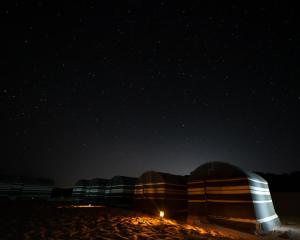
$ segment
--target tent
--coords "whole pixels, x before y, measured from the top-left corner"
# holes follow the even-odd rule
[[[157,215],[163,210],[165,216],[174,217],[179,216],[186,213],[187,205],[187,194],[186,177],[182,176],[159,172],[149,171],[142,174],[138,180],[135,186],[135,205],[136,209],[149,213]]]
[[[9,200],[24,199],[32,199],[47,200],[50,198],[52,190],[54,186],[54,181],[50,179],[41,178],[21,177],[12,176],[8,176],[0,175],[0,198],[11,199]]]
[[[86,190],[89,183],[89,181],[84,179],[81,179],[77,181],[74,188],[73,189],[72,196],[74,201],[78,202],[82,202],[85,201]]]
[[[24,177],[19,180],[23,183],[22,193],[21,194],[21,198],[26,199],[41,199],[46,200],[50,198],[52,190],[54,186],[54,181],[50,179],[38,178],[30,178]]]
[[[85,191],[85,200],[90,203],[104,203],[104,193],[106,185],[108,181],[109,180],[99,178],[95,178],[95,179],[90,180],[86,186]]]
[[[0,175],[0,199],[8,199],[10,195],[11,191],[12,183],[12,181],[11,177],[4,175]]]
[[[22,182],[21,178],[16,178],[12,181],[11,185],[10,194],[10,199],[15,200],[21,197],[22,195],[22,191],[24,183]]]
[[[194,223],[207,221],[242,230],[253,232],[266,232],[271,230],[280,223],[279,219],[274,209],[270,192],[268,187],[268,183],[261,177],[254,173],[246,172],[239,168],[230,164],[219,162],[209,162],[199,167],[192,172],[188,180],[188,221]]]
[[[133,205],[134,192],[135,184],[137,180],[137,178],[128,177],[124,176],[114,176],[109,182],[107,185],[105,198],[108,205],[118,207],[131,208]]]

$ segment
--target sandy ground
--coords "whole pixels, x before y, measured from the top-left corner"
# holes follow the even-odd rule
[[[247,237],[238,234],[233,234],[221,228],[217,228],[212,226],[208,227],[204,226],[198,227],[176,222],[175,220],[163,219],[129,211],[101,206],[97,207],[81,207],[74,208],[70,206],[28,205],[14,205],[6,206],[1,208],[0,231],[0,239],[98,239],[194,239],[247,239]],[[289,239],[289,235],[282,235],[277,239]],[[274,239],[273,237],[267,239]]]

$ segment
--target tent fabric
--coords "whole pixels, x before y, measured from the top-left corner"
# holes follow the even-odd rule
[[[25,178],[21,179],[22,184],[23,182],[22,195],[21,193],[22,198],[46,199],[50,198],[52,190],[54,187],[54,181],[49,179],[35,178]]]
[[[85,200],[90,203],[104,203],[105,197],[105,193],[104,195],[106,184],[107,186],[108,180],[106,179],[97,178],[90,180],[86,186],[85,191]]]
[[[11,193],[12,184],[13,182],[10,176],[4,175],[0,175],[0,198],[6,198],[8,199]]]
[[[72,195],[73,199],[74,200],[79,202],[80,200],[80,202],[85,200],[85,196],[87,187],[89,183],[89,181],[85,179],[81,179],[77,181],[74,188],[73,189]]]
[[[106,203],[111,206],[119,207],[130,208],[133,206],[134,191],[135,185],[137,178],[122,176],[114,176],[109,182],[106,187],[105,196]]]
[[[9,199],[13,200],[18,199],[46,199],[50,198],[52,190],[54,186],[54,181],[50,179],[38,178],[21,177],[7,176],[0,176],[0,197]]]
[[[275,211],[267,182],[261,177],[254,173],[248,173],[233,165],[221,162],[210,162],[199,167],[192,172],[188,180],[188,209],[189,217],[193,218],[197,218],[201,221],[208,221],[234,228],[250,231],[259,231],[263,232],[271,230],[280,223],[279,219]]]
[[[186,177],[182,176],[159,172],[149,171],[142,174],[138,180],[135,186],[135,207],[139,210],[153,214],[157,215],[160,211],[164,211],[166,216],[175,216],[179,214],[186,214],[187,202],[187,194]]]

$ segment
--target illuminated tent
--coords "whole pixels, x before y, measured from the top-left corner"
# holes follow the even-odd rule
[[[85,200],[90,203],[104,203],[104,197],[105,187],[108,181],[109,180],[104,179],[97,178],[90,180],[86,186],[85,191]]]
[[[21,196],[21,198],[26,199],[41,199],[46,200],[50,198],[52,190],[54,187],[54,181],[50,179],[36,178],[21,178],[20,181],[23,185]]]
[[[106,203],[111,206],[120,207],[131,208],[133,205],[134,192],[135,184],[137,180],[137,178],[128,177],[122,176],[114,176],[109,182],[106,187],[106,193],[105,195]]]
[[[279,219],[274,209],[272,200],[267,182],[261,177],[256,174],[246,172],[235,166],[226,163],[218,162],[210,162],[199,167],[192,172],[188,180],[188,221],[195,223],[208,221],[233,228],[253,232],[266,232],[271,230],[280,223]]]
[[[153,214],[157,215],[160,211],[164,211],[165,216],[173,217],[183,215],[181,214],[186,214],[187,204],[187,196],[186,177],[177,175],[152,171],[149,171],[142,174],[138,180],[135,186],[135,207],[139,210]]]
[[[86,190],[89,183],[89,181],[84,179],[82,179],[77,181],[74,188],[73,189],[72,196],[74,201],[79,202],[81,202],[85,200]]]

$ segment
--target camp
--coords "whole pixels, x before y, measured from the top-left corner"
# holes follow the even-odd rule
[[[106,204],[112,206],[126,208],[132,208],[133,206],[134,191],[135,185],[137,178],[128,177],[124,176],[114,176],[109,182],[106,187],[105,196]]]
[[[149,171],[142,174],[138,180],[135,186],[135,206],[137,210],[140,210],[151,214],[170,217],[175,217],[186,214],[187,204],[187,196],[186,177],[182,176],[159,172],[153,171]]]
[[[280,224],[279,219],[274,209],[271,196],[267,182],[261,177],[254,173],[246,172],[239,168],[230,164],[219,162],[209,162],[199,167],[192,172],[188,180],[188,223],[211,222],[241,230],[260,233],[270,231],[276,226]]]

